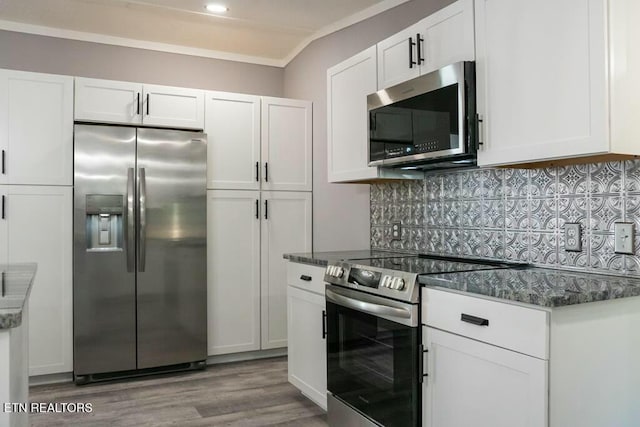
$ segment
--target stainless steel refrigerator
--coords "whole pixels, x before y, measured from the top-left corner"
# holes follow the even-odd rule
[[[146,373],[164,369],[169,370],[203,367],[207,352],[206,263],[206,135],[198,132],[100,125],[75,125],[74,133],[74,378],[77,383]]]

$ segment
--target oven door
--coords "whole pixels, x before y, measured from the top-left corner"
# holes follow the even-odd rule
[[[381,425],[388,427],[419,426],[420,403],[419,386],[419,345],[418,310],[417,305],[408,304],[334,286],[328,285],[326,289],[328,390],[333,396]]]

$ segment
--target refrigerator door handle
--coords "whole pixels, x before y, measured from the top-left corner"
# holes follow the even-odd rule
[[[135,207],[134,194],[134,168],[128,168],[127,173],[126,215],[127,215],[126,219],[125,238],[126,250],[127,272],[133,272],[135,263],[135,224],[134,211]]]
[[[145,168],[139,168],[139,179],[138,213],[139,219],[138,242],[139,247],[138,252],[139,256],[138,263],[138,272],[145,272],[146,256],[146,181]]]

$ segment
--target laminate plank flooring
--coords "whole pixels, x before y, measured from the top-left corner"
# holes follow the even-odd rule
[[[69,383],[30,387],[30,401],[51,403],[74,402],[92,403],[93,409],[91,413],[39,413],[30,414],[31,427],[79,426],[104,427],[119,426],[250,426],[327,427],[326,416],[323,410],[305,397],[287,381],[287,358],[274,358],[209,366],[205,371],[145,377],[136,379],[79,386]]]

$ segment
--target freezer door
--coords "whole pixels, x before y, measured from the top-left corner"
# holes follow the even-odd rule
[[[176,364],[206,359],[207,322],[206,301],[206,142],[204,133],[153,129],[138,129],[137,173],[138,179],[138,276],[137,291],[138,369]]]
[[[74,273],[73,277],[74,369],[75,376],[136,369],[135,288],[135,247],[133,236],[135,222],[133,217],[135,197],[134,191],[135,145],[136,129],[123,127],[84,125],[76,125],[74,131]]]

